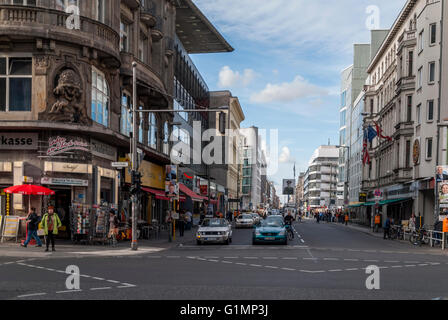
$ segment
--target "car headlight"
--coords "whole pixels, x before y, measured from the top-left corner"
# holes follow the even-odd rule
[[[260,236],[261,234],[262,233],[258,230],[255,230],[255,235]]]

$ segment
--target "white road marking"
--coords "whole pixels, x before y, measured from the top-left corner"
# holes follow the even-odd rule
[[[324,258],[324,260],[329,261],[337,261],[340,259],[336,258]]]
[[[102,281],[106,280],[104,278],[96,277],[92,277],[93,279]]]
[[[255,267],[263,267],[260,265],[254,264],[250,264],[250,266]]]
[[[283,257],[282,260],[296,260],[299,258],[295,257]]]
[[[111,287],[103,287],[99,288],[93,288],[89,289],[92,291],[101,290],[108,290],[113,288]]]
[[[56,294],[70,293],[79,292],[83,291],[80,289],[78,290],[73,290],[57,291]]]
[[[383,261],[386,263],[399,263],[399,261]]]
[[[344,259],[344,261],[359,261],[359,259]]]
[[[42,296],[48,294],[46,293],[35,293],[33,294],[28,294],[19,296],[16,298],[23,298],[37,296]]]
[[[356,271],[360,269],[357,268],[351,268],[347,269],[344,270],[348,271]]]
[[[121,282],[114,280],[113,280],[105,280],[108,282],[115,283],[116,284]]]
[[[329,270],[329,272],[340,272],[344,270],[339,269],[335,269],[333,270]]]
[[[296,269],[288,268],[282,268],[282,270],[291,271],[296,271]]]
[[[233,264],[233,262],[227,261],[222,261],[222,263],[229,264]]]
[[[401,268],[404,266],[398,265],[396,266],[392,266],[392,268]]]

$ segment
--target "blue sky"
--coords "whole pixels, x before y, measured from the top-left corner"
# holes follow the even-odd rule
[[[293,177],[293,166],[296,161],[297,172],[305,170],[312,154],[319,145],[327,144],[329,138],[332,144],[338,144],[339,136],[340,72],[352,63],[353,43],[370,43],[370,33],[366,25],[369,15],[365,10],[372,5],[379,7],[379,28],[390,28],[405,3],[405,0],[379,0],[375,1],[357,0],[277,0],[273,1],[251,0],[193,0],[235,49],[234,53],[207,54],[192,55],[193,60],[209,85],[210,90],[229,90],[240,99],[246,119],[241,126],[246,127],[254,125],[264,129],[279,129],[279,171],[270,178],[276,183],[278,192],[281,179]]]

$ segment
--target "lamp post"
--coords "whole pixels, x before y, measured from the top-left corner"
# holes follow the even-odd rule
[[[346,177],[347,177],[344,182],[344,189],[347,185],[347,194],[349,189],[350,183],[349,185],[350,171],[350,152],[351,148],[350,146],[340,145],[335,146],[338,148],[346,148],[347,150],[348,155],[347,164]],[[344,207],[345,205],[346,199],[344,195]],[[336,200],[337,202],[337,198],[336,196]],[[345,195],[345,192],[344,193]],[[331,197],[331,194],[330,195]]]
[[[137,98],[137,76],[136,72],[137,66],[137,62],[132,62],[133,74],[133,101],[131,109],[133,123],[132,134],[130,135],[131,157],[131,162],[132,177],[136,176],[138,170],[137,163],[137,145],[138,141],[137,136],[137,125],[136,116],[138,107],[137,106],[138,99]],[[213,112],[219,112],[230,109],[227,106],[214,109],[210,108],[198,109],[170,110],[165,109],[147,110],[138,110],[139,114],[152,113],[174,113]],[[132,195],[132,235],[131,250],[138,250],[137,229],[137,194]],[[136,179],[132,179],[132,187],[135,191],[138,184]],[[170,97],[169,95],[164,94],[165,96]],[[209,196],[209,202],[210,200],[210,194]]]

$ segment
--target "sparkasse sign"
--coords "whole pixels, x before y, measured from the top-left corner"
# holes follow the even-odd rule
[[[0,133],[0,150],[37,150],[38,146],[38,133]]]

